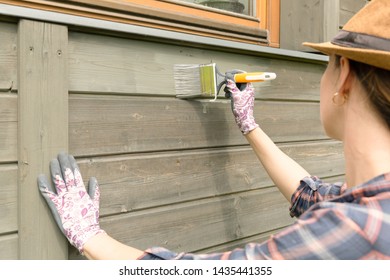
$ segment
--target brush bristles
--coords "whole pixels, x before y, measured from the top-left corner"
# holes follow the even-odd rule
[[[202,94],[200,78],[200,65],[190,64],[174,64],[174,71],[175,89],[177,97],[184,96],[199,96]]]
[[[215,96],[217,91],[216,84],[215,63],[210,64],[178,64],[174,65],[175,90],[177,97],[186,98],[202,96]]]

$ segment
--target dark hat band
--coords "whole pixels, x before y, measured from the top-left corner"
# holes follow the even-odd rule
[[[390,51],[390,39],[383,38],[366,34],[342,30],[332,39],[331,43],[341,46],[348,47],[366,49],[370,49],[384,51]]]

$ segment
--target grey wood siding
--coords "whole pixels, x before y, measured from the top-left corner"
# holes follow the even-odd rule
[[[207,100],[187,101],[176,99],[174,91],[173,63],[204,63],[213,60],[221,70],[236,68],[252,71],[259,70],[276,72],[279,78],[271,83],[255,84],[257,95],[255,116],[266,132],[290,155],[296,159],[313,173],[323,177],[340,176],[343,172],[342,148],[338,142],[330,141],[323,132],[319,118],[319,81],[325,65],[217,51],[115,37],[79,32],[69,32],[69,151],[80,158],[80,167],[86,179],[97,175],[101,188],[101,225],[110,234],[121,241],[143,249],[153,245],[160,245],[177,251],[210,252],[242,245],[249,240],[261,240],[293,222],[288,213],[288,204],[271,182],[234,122],[229,103],[224,97],[213,103]],[[69,258],[78,258],[77,252],[72,248]]]
[[[17,25],[12,23],[0,22],[0,183],[0,259],[18,259],[18,211],[17,174],[18,170],[17,165],[17,125],[18,121],[17,110],[18,102],[16,93],[12,91],[12,86],[16,84],[17,68]]]
[[[288,0],[281,0],[280,46],[282,48],[294,50],[300,50],[313,52],[313,49],[302,46],[302,42],[322,42],[331,40],[350,18],[366,4],[370,0],[298,0],[294,1]]]
[[[19,257],[23,259],[32,259],[37,258],[50,259],[67,258],[67,243],[58,240],[58,229],[51,219],[52,218],[37,188],[37,175],[44,172],[48,174],[48,163],[57,153],[68,149],[68,122],[67,57],[68,31],[66,26],[22,19],[18,25],[18,195],[18,206],[19,213],[18,217]],[[46,230],[36,230],[41,228]]]
[[[368,2],[371,0],[340,0],[340,14],[339,18],[340,22],[340,28],[342,28],[349,19],[357,12]]]
[[[229,101],[221,96],[216,103],[205,100],[182,100],[175,98],[173,68],[174,63],[195,63],[216,62],[221,71],[236,68],[252,71],[271,71],[277,73],[276,81],[255,84],[256,92],[255,116],[257,121],[283,151],[294,158],[312,173],[330,181],[343,180],[344,167],[341,143],[328,139],[323,131],[319,117],[319,82],[325,66],[317,61],[291,59],[287,57],[234,53],[225,49],[217,50],[149,40],[145,41],[116,33],[75,30],[65,25],[26,20],[13,23],[0,21],[0,46],[0,259],[76,259],[83,258],[72,248],[68,249],[67,243],[57,228],[37,188],[36,178],[41,171],[49,175],[49,160],[62,150],[66,150],[76,156],[85,182],[92,176],[96,176],[101,186],[101,226],[111,235],[124,243],[143,249],[153,245],[163,246],[176,251],[207,252],[223,251],[254,241],[259,242],[294,222],[288,213],[288,204],[273,184],[234,122]]]

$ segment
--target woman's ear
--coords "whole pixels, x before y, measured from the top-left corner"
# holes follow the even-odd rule
[[[339,93],[344,95],[348,95],[351,89],[355,77],[352,72],[350,66],[350,61],[346,58],[341,56],[340,60],[338,86],[338,91]]]

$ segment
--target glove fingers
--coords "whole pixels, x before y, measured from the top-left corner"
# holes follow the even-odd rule
[[[37,182],[38,180],[38,186],[41,193],[44,191],[53,193],[53,195],[56,195],[56,191],[53,187],[48,181],[46,175],[42,174],[41,173],[38,177]]]
[[[68,155],[68,154],[61,152],[58,156],[59,163],[62,175],[63,180],[64,180],[68,190],[70,190],[76,186],[75,179],[71,162],[72,160]]]
[[[53,188],[49,182],[48,181],[45,175],[42,174],[38,176],[38,186],[41,194],[47,203],[50,210],[56,222],[58,227],[59,227],[63,234],[65,234],[64,231],[61,219],[58,212],[56,205],[53,201],[57,199],[57,195],[54,193]]]
[[[73,173],[76,169],[79,170],[79,169],[78,165],[73,155],[68,155],[68,159],[70,166],[70,167]]]
[[[96,208],[99,209],[100,197],[100,189],[96,178],[95,177],[91,177],[89,181],[88,188],[88,193],[92,200]]]
[[[254,91],[254,88],[252,83],[246,83],[246,88],[244,89],[247,89],[249,91]]]
[[[231,93],[229,89],[226,85],[226,83],[224,88],[225,96],[228,100],[229,99],[231,98]]]
[[[99,196],[99,188],[97,180],[95,177],[91,177],[88,184],[88,193],[92,200],[93,198],[93,200],[97,197],[95,196]]]
[[[74,175],[75,182],[75,186],[84,190],[85,190],[85,188],[82,177],[80,171],[80,170],[77,163],[75,159],[72,155],[68,155],[68,159],[69,161],[70,167]]]
[[[232,80],[227,80],[226,86],[228,90],[229,91],[233,94],[237,94],[244,91],[244,90],[248,89],[252,89],[253,85],[250,83],[236,83]]]
[[[239,92],[239,88],[238,90],[236,83],[232,80],[228,79],[226,83],[226,87],[227,89],[230,93],[234,93]]]
[[[65,191],[67,191],[66,187],[61,170],[60,164],[58,160],[57,159],[53,159],[50,163],[50,169],[52,182],[55,187],[55,191],[58,195],[62,195]]]

